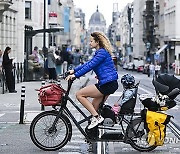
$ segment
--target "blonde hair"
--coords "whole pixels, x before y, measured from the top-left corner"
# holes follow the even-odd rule
[[[109,40],[104,33],[100,32],[95,32],[91,33],[91,35],[97,43],[98,42],[99,42],[99,46],[102,48],[106,49],[110,54],[111,55],[112,55],[112,51],[113,51],[111,44]]]

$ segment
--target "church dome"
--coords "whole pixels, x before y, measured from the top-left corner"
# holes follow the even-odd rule
[[[98,6],[97,9],[95,13],[93,13],[89,21],[89,24],[106,24],[106,22],[104,18],[103,14],[100,13],[98,9]]]

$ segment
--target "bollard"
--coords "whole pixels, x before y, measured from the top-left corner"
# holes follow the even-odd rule
[[[25,96],[25,86],[22,86],[21,89],[21,98],[20,111],[20,119],[19,124],[23,124],[24,122],[24,110]]]
[[[61,81],[62,80],[58,79],[57,83],[60,87],[61,85]]]
[[[41,104],[41,111],[44,111],[45,109],[44,105]],[[42,87],[45,86],[45,81],[42,81],[41,84]]]

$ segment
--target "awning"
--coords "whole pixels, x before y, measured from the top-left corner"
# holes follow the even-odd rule
[[[166,44],[160,48],[156,53],[156,54],[160,54],[163,50],[167,48],[168,45]]]
[[[43,30],[45,29],[32,30],[34,29],[30,30],[25,30],[25,33],[26,37],[28,36],[32,36],[31,37],[39,33],[44,33],[42,32],[51,33],[59,32],[64,30],[64,27],[58,27],[56,28],[50,28]]]

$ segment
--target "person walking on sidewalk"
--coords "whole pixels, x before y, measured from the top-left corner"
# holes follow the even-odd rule
[[[13,74],[13,63],[12,65],[13,57],[11,60],[9,57],[9,53],[11,52],[11,48],[10,47],[6,47],[6,48],[3,55],[3,60],[2,64],[4,71],[5,69],[5,74],[7,87],[9,91],[9,93],[17,93],[17,91],[15,89],[15,80]]]
[[[57,79],[56,68],[55,70],[56,66],[56,60],[54,55],[54,51],[53,48],[50,48],[49,50],[47,60],[48,58],[48,65],[49,77],[49,81],[52,82],[52,81]]]
[[[96,73],[98,81],[99,82],[94,85],[89,85],[79,90],[76,94],[76,96],[79,102],[91,113],[93,117],[92,117],[90,125],[89,124],[88,129],[91,129],[101,123],[104,119],[102,116],[98,115],[97,111],[102,100],[103,100],[104,96],[106,96],[105,99],[111,94],[115,92],[118,88],[118,84],[117,80],[118,78],[118,74],[114,65],[112,58],[112,48],[109,39],[103,33],[99,32],[95,32],[91,34],[90,39],[90,44],[89,44],[91,48],[95,48],[96,50],[94,57],[90,60],[82,65],[79,66],[74,68],[74,70],[69,70],[70,74],[66,79],[67,80],[73,79],[74,78],[78,78],[82,76],[88,72],[92,70]],[[87,98],[88,97],[93,98],[92,105],[91,103]]]

